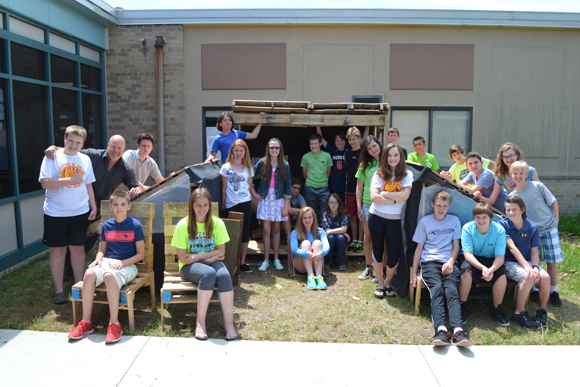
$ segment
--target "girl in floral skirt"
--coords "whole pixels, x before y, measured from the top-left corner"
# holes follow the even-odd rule
[[[257,211],[257,218],[262,220],[263,229],[264,261],[259,268],[260,272],[268,269],[270,265],[269,257],[270,243],[270,235],[273,233],[274,265],[278,271],[284,269],[279,259],[280,231],[280,222],[287,220],[288,212],[290,207],[291,191],[291,178],[289,165],[284,159],[284,154],[281,141],[273,137],[268,143],[266,150],[265,157],[257,162],[254,167],[255,175],[261,177],[260,185],[257,194],[253,197],[258,200]]]

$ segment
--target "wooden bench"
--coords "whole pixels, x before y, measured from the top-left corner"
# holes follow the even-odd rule
[[[418,273],[416,288],[413,288],[409,283],[409,293],[411,302],[415,301],[415,314],[419,314],[421,297],[421,290],[426,288],[426,287],[420,275]],[[514,287],[514,300],[517,300],[518,287],[516,282],[508,279],[507,282],[507,287],[511,287]],[[481,281],[475,286],[478,288],[492,287],[492,284],[486,281]],[[412,277],[413,269],[411,266],[410,273]],[[507,288],[506,289],[507,294]]]
[[[134,307],[133,303],[136,291],[144,286],[149,286],[152,310],[155,310],[156,303],[155,298],[153,263],[153,249],[152,238],[153,220],[155,216],[155,203],[131,203],[131,208],[128,212],[128,215],[134,218],[144,218],[143,228],[144,234],[145,256],[143,261],[137,263],[138,273],[134,279],[120,289],[120,302],[119,309],[128,309],[129,323],[130,330],[135,330],[134,311]],[[82,301],[83,282],[81,281],[72,286],[72,301],[74,326],[76,326],[79,321],[77,317],[79,305]],[[93,303],[108,304],[105,284],[103,283],[95,289],[96,294]],[[113,214],[109,207],[109,201],[101,201],[101,224],[107,220],[113,218]]]
[[[171,244],[177,222],[181,219],[188,216],[188,203],[164,203],[163,212],[164,219],[165,255],[165,262],[164,281],[161,290],[161,312],[162,330],[164,327],[164,313],[166,304],[187,303],[197,303],[197,285],[182,279],[180,274],[176,250]],[[238,285],[240,251],[240,247],[243,221],[238,219],[222,219],[226,227],[230,240],[225,246],[226,249],[224,263],[230,274],[234,285]],[[217,203],[212,203],[212,214],[218,214],[218,207]],[[217,291],[212,295],[211,302],[215,302],[219,300],[219,294]],[[230,218],[239,217],[238,213],[234,213],[230,212]]]

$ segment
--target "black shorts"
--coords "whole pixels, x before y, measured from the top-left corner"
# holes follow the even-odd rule
[[[54,217],[44,214],[44,225],[43,244],[52,247],[79,246],[84,246],[86,239],[86,233],[89,223],[88,217],[90,213],[89,211],[85,214],[68,217]]]
[[[461,262],[461,274],[469,271],[472,275],[472,287],[475,287],[480,281],[482,277],[482,271],[473,267],[466,261]],[[507,274],[506,270],[505,265],[502,264],[494,273],[490,283],[494,284],[501,276]],[[478,262],[488,268],[492,266],[495,258],[490,258],[475,256]]]

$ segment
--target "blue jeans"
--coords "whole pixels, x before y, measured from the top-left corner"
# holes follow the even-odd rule
[[[332,254],[336,246],[337,256],[337,263],[340,267],[340,265],[346,265],[346,261],[345,257],[347,244],[347,240],[345,236],[341,234],[337,235],[338,234],[327,235],[328,240],[330,248],[328,253],[325,257],[325,264],[330,265],[333,263]]]
[[[304,193],[304,198],[308,206],[313,208],[317,216],[320,217],[322,209],[323,209],[330,194],[328,187],[316,188],[305,186]]]

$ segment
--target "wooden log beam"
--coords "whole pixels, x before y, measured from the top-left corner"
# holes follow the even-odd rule
[[[263,116],[259,114],[249,113],[232,113],[232,117],[235,123],[239,125],[256,125],[260,123],[269,126],[295,126],[300,127],[323,126],[386,126],[386,118],[384,114],[372,115],[338,114],[331,115],[329,114],[267,114]]]

